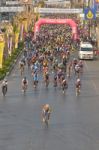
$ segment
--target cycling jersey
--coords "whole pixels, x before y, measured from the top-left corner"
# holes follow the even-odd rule
[[[66,65],[67,61],[67,59],[65,58],[63,58],[63,65]]]
[[[76,88],[80,88],[78,87],[81,86],[80,80],[79,82],[76,82]]]
[[[7,85],[8,83],[4,81],[3,80],[2,87],[8,86]]]
[[[38,68],[35,64],[34,68],[34,72],[35,72],[39,69]]]
[[[27,80],[23,80],[23,84],[27,84]]]
[[[33,79],[34,81],[38,81],[38,75],[36,74],[34,74]]]
[[[59,78],[63,75],[62,71],[59,71],[58,74],[58,78]]]
[[[66,80],[63,80],[62,83],[65,87],[67,84]]]
[[[55,74],[54,79],[55,80],[57,80],[57,76]]]
[[[74,59],[73,64],[76,65],[78,61],[76,59],[75,61]]]
[[[21,60],[20,65],[21,68],[22,66],[23,68],[24,64]]]
[[[79,65],[76,65],[75,67],[75,71],[77,71],[77,73],[80,69]]]
[[[22,80],[22,84],[28,84],[28,80],[24,78]]]

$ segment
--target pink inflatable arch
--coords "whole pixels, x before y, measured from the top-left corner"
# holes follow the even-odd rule
[[[36,35],[39,33],[41,25],[46,24],[65,24],[69,25],[72,29],[72,37],[75,41],[78,37],[77,32],[77,24],[71,19],[40,19],[35,23],[34,32],[34,38],[36,38]]]

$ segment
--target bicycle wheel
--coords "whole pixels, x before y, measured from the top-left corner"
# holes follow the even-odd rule
[[[45,119],[44,123],[45,121],[45,125],[48,129],[48,117],[46,115]]]
[[[5,87],[7,86],[3,87],[2,94],[3,92],[3,96],[5,96],[7,92],[7,87]]]

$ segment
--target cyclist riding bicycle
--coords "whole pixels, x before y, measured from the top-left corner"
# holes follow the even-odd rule
[[[4,79],[2,83],[2,94],[5,95],[7,93],[8,85],[7,79]]]
[[[21,60],[21,62],[25,63],[23,64],[26,65],[26,59],[24,55]]]
[[[81,85],[81,81],[80,78],[77,78],[75,85],[76,85],[76,94],[77,96],[80,92]]]
[[[64,94],[65,90],[66,89],[68,88],[68,84],[66,79],[64,78],[62,78],[62,89]]]
[[[58,83],[57,78],[57,74],[55,74],[54,77],[54,87],[57,87],[57,81]]]
[[[23,61],[21,60],[19,63],[19,67],[21,72],[21,76],[23,74],[24,70],[24,66],[25,66]]]
[[[45,82],[47,88],[49,84],[49,73],[47,72],[45,72]]]
[[[75,66],[77,65],[78,61],[75,57],[73,60],[73,67],[75,71]]]
[[[34,87],[35,89],[38,83],[38,76],[37,72],[34,72],[33,77],[33,81]]]
[[[26,77],[25,76],[22,80],[22,90],[25,92],[27,88],[28,84],[28,81]]]
[[[76,66],[75,64],[75,73],[79,78],[80,72],[80,67],[78,63]]]
[[[21,70],[21,67],[24,67],[24,62],[21,60],[19,63],[19,66]]]
[[[80,73],[83,73],[83,61],[81,59],[78,63],[78,64],[80,68]]]
[[[49,104],[46,104],[43,106],[42,113],[43,122],[47,121],[46,120],[46,118],[48,122],[49,121],[51,112],[51,108]]]

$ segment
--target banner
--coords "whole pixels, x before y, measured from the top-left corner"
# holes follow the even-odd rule
[[[28,23],[26,19],[24,22],[23,20],[24,27],[24,31],[27,32],[28,30]]]
[[[41,19],[40,19],[35,23],[34,32],[34,39],[36,39],[36,37],[39,33],[41,25],[46,24],[65,24],[69,25],[72,29],[72,35],[74,40],[76,40],[78,35],[77,34],[77,24],[75,23],[76,22],[71,19],[51,19],[45,18],[47,19],[43,18]]]
[[[9,36],[8,41],[8,52],[11,57],[12,49],[12,43],[13,41],[12,36]]]
[[[24,40],[23,39],[24,26],[22,23],[20,26],[20,41]]]
[[[96,18],[96,10],[93,8],[85,8],[84,11],[84,16],[85,20],[95,20]]]
[[[3,58],[4,46],[5,45],[4,42],[0,42],[0,68],[2,68]]]
[[[76,8],[46,8],[34,7],[34,13],[45,14],[45,13],[48,14],[57,14],[55,13],[60,14],[78,14],[83,13],[83,9],[81,7],[80,9]]]
[[[4,35],[2,34],[0,34],[0,68],[2,68],[3,59],[3,55],[5,43],[4,40]]]
[[[15,48],[19,48],[18,47],[19,35],[19,33],[15,33]]]

